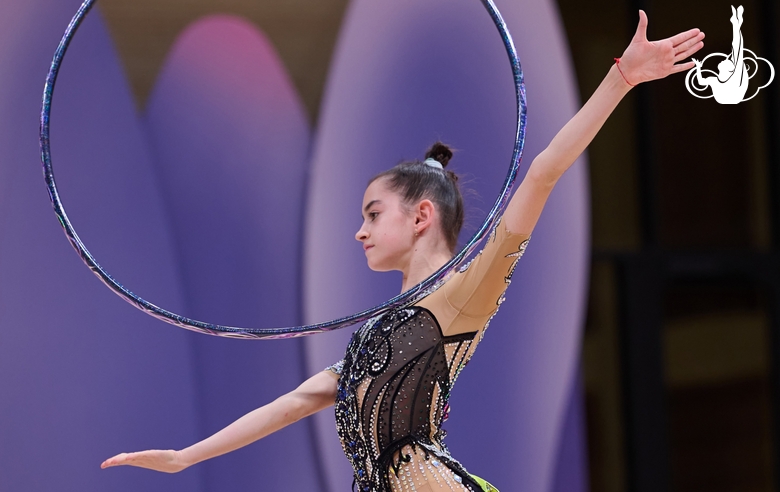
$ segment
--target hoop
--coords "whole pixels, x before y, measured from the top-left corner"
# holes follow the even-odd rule
[[[510,62],[514,79],[517,107],[517,122],[515,143],[510,167],[499,195],[483,223],[459,253],[429,277],[414,287],[370,309],[345,317],[322,323],[291,327],[271,328],[242,328],[213,324],[188,318],[159,307],[138,296],[122,285],[100,266],[79,238],[68,218],[58,193],[51,160],[50,143],[50,121],[51,105],[55,84],[64,55],[76,31],[96,0],[85,0],[69,24],[57,48],[45,83],[41,116],[40,141],[44,177],[55,213],[68,239],[83,261],[97,277],[119,296],[137,308],[158,319],[183,328],[201,333],[224,337],[258,339],[277,339],[290,338],[339,329],[360,323],[398,307],[415,303],[437,289],[446,276],[461,265],[478,244],[495,225],[499,215],[505,208],[514,182],[516,178],[524,146],[527,108],[523,72],[510,34],[503,19],[492,0],[481,0],[494,22],[503,40]]]

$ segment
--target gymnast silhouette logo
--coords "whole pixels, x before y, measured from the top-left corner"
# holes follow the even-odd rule
[[[756,55],[750,50],[744,47],[741,31],[744,8],[740,5],[736,10],[731,5],[732,13],[730,20],[732,24],[732,50],[730,54],[712,53],[700,61],[692,58],[696,66],[687,73],[685,80],[686,87],[691,94],[698,98],[706,99],[712,97],[720,104],[735,104],[752,99],[762,89],[770,84],[774,77],[774,69],[770,62]],[[753,94],[746,98],[749,82],[758,72],[759,60],[765,62],[769,69],[769,79],[765,84],[758,87]],[[711,57],[718,57],[723,58],[717,65],[718,73],[707,69],[702,69],[702,65]],[[709,87],[713,93],[704,96],[695,92],[706,92]],[[703,74],[713,75],[704,78]]]

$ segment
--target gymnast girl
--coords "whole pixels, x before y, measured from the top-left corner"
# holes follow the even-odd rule
[[[649,42],[646,37],[647,17],[640,9],[638,27],[632,41],[584,106],[557,134],[546,149],[535,158],[479,254],[469,264],[446,275],[424,299],[371,318],[354,333],[343,359],[305,381],[298,388],[251,412],[206,439],[180,450],[152,450],[119,454],[104,461],[101,468],[129,465],[172,473],[249,444],[318,411],[334,405],[340,442],[354,470],[353,490],[368,492],[496,491],[488,482],[471,474],[451,456],[443,442],[442,422],[447,416],[447,403],[453,382],[474,351],[492,317],[496,314],[516,265],[525,250],[544,205],[556,182],[587,146],[619,102],[634,85],[693,68],[693,62],[679,63],[702,48],[704,33],[695,28],[660,41]],[[421,161],[404,162],[374,177],[367,186],[361,207],[363,222],[355,237],[362,244],[369,267],[376,271],[400,270],[403,274],[402,292],[428,278],[452,257],[465,213],[455,174],[445,168],[453,154],[447,146],[436,142]]]

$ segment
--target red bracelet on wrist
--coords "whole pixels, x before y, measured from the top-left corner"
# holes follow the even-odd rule
[[[621,69],[619,64],[620,58],[614,58],[616,64],[619,71],[626,82],[627,83],[632,87],[635,87],[635,85],[630,83],[626,78]]]

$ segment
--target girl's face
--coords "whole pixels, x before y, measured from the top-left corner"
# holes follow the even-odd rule
[[[387,189],[381,177],[371,183],[367,188],[364,194],[361,213],[363,222],[361,227],[355,236],[356,240],[362,241],[369,268],[375,271],[381,271],[400,270],[402,266],[408,263],[415,239],[415,215],[406,211],[402,206],[401,197],[396,193]]]

